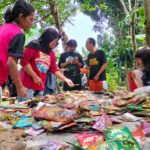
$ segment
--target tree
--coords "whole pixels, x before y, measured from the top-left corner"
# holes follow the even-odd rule
[[[99,32],[97,40],[99,48],[103,49],[105,52],[107,56],[108,62],[108,68],[107,72],[108,74],[117,73],[119,83],[124,83],[126,75],[126,70],[133,67],[134,62],[133,61],[134,52],[139,46],[143,45],[144,36],[143,35],[144,32],[143,27],[143,15],[143,1],[141,0],[114,0],[116,1],[110,0],[78,0],[79,4],[80,2],[81,9],[86,15],[90,16],[93,21],[95,22],[94,29],[95,31]],[[113,74],[111,77],[113,78]]]
[[[148,46],[150,47],[150,1],[148,0],[144,0],[144,4],[145,16],[145,23],[146,37],[146,41]]]
[[[138,7],[142,5],[142,1],[140,0],[114,0],[116,1],[108,0],[88,0],[86,1],[82,0],[78,0],[79,3],[81,3],[81,8],[85,14],[89,15],[96,23],[96,24],[94,27],[95,30],[100,32],[101,33],[105,30],[107,30],[111,32],[117,37],[127,36],[131,36],[131,41],[134,52],[137,48],[136,35],[135,37],[136,31],[137,17],[137,13]],[[120,26],[121,24],[122,26],[122,27]],[[123,29],[125,28],[126,30]],[[124,22],[124,26],[123,24]]]
[[[75,14],[77,10],[77,8],[72,1],[68,0],[29,0],[29,1],[33,6],[36,10],[36,20],[34,26],[36,27],[37,24],[41,24],[40,25],[42,29],[46,27],[53,26],[55,26],[58,30],[60,32],[64,50],[66,51],[66,43],[68,39],[67,35],[66,34],[63,29],[63,27],[65,24],[65,23],[73,21],[71,19]],[[11,7],[15,2],[15,0],[9,0],[11,1],[5,0],[1,0],[0,7],[0,17],[3,18],[4,13],[6,9],[6,7]],[[2,18],[1,23],[5,22],[4,21]]]

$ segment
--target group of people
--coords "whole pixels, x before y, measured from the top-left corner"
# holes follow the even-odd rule
[[[55,29],[51,28],[46,29],[41,35],[38,39],[30,41],[24,48],[25,38],[24,31],[28,30],[31,26],[33,22],[35,10],[30,4],[23,0],[18,0],[15,4],[13,8],[7,10],[4,17],[6,23],[0,26],[0,87],[2,87],[4,83],[6,83],[9,75],[15,85],[19,102],[20,101],[24,101],[35,96],[42,96],[46,87],[46,81],[47,73],[50,72],[60,79],[64,81],[63,89],[64,91],[71,90],[81,90],[81,68],[85,67],[85,63],[81,55],[76,51],[77,45],[77,40],[72,39],[67,42],[68,51],[61,54],[57,67],[55,54],[53,50],[57,46],[61,36]],[[102,50],[97,49],[95,39],[89,37],[86,42],[86,47],[89,52],[87,59],[86,67],[89,71],[89,78],[88,80],[89,90],[97,92],[103,90],[107,90],[106,76],[106,72],[107,62],[105,54]],[[137,51],[135,55],[136,62],[138,69],[133,72],[133,78],[138,88],[150,85],[150,49],[142,49]],[[22,67],[19,73],[17,66],[18,59],[20,59],[20,63]],[[63,70],[63,72],[60,71]]]
[[[96,44],[95,39],[91,38],[88,38],[86,42],[86,47],[89,52],[90,52],[87,58],[87,60],[86,65],[84,62],[81,55],[80,54],[76,52],[77,42],[74,40],[73,39],[68,41],[67,45],[68,47],[68,51],[62,54],[61,54],[58,65],[59,67],[60,68],[64,70],[64,75],[72,81],[74,81],[73,82],[75,86],[72,88],[71,88],[66,84],[64,84],[63,89],[64,91],[71,90],[81,90],[81,84],[82,86],[81,79],[81,68],[86,67],[89,72],[89,77],[88,82],[90,92],[91,91],[99,92],[97,91],[105,90],[107,89],[106,83],[106,74],[105,70],[107,65],[107,62],[105,54],[103,51],[96,48]]]
[[[77,42],[73,39],[68,41],[67,45],[68,47],[68,51],[62,54],[57,67],[56,63],[56,59],[55,54],[53,50],[58,44],[58,42],[61,36],[55,29],[49,28],[44,31],[39,38],[30,42],[24,47],[25,40],[25,36],[24,31],[28,30],[31,26],[33,22],[35,10],[29,3],[23,0],[18,0],[15,4],[13,8],[7,10],[4,17],[5,23],[0,26],[0,88],[7,82],[9,74],[15,85],[19,102],[20,101],[24,101],[35,96],[42,96],[44,91],[47,73],[49,71],[55,75],[58,78],[64,81],[63,90],[81,90],[81,79],[80,68],[84,68],[84,63],[81,55],[75,51],[77,46]],[[90,53],[88,57],[88,66],[90,70],[89,84],[91,88],[95,88],[94,91],[98,90],[99,86],[99,81],[106,80],[106,76],[105,69],[107,65],[105,54],[100,50],[95,47],[95,41],[92,37],[87,39],[86,46]],[[20,59],[20,63],[22,67],[19,73],[17,66],[18,59]],[[64,73],[61,72],[61,69],[64,69]]]

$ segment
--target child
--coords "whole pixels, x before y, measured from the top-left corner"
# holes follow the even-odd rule
[[[135,57],[137,68],[138,69],[133,72],[133,79],[138,89],[134,90],[136,91],[134,92],[142,90],[141,92],[143,92],[148,88],[146,87],[150,86],[150,49],[148,48],[143,48],[141,49],[137,51],[136,50]]]
[[[68,51],[64,53],[62,53],[60,57],[58,66],[62,69],[65,69],[64,74],[67,77],[73,82],[77,85],[73,88],[71,88],[65,83],[64,82],[63,89],[64,91],[81,90],[81,80],[80,67],[81,69],[84,65],[82,57],[79,53],[76,52],[77,43],[76,40],[72,39],[68,41],[67,44]]]
[[[90,71],[88,85],[89,83],[89,89],[90,91],[99,92],[105,90],[107,90],[108,86],[107,88],[106,77],[106,72],[105,70],[107,66],[107,62],[105,54],[102,50],[97,49],[95,45],[96,45],[95,39],[91,38],[88,38],[86,42],[86,47],[88,51],[89,49],[90,53],[88,56],[88,60],[87,58],[88,64],[88,66]]]
[[[26,47],[24,51],[24,56],[21,60],[21,64],[23,68],[21,71],[21,79],[23,83],[23,84],[27,89],[27,98],[19,98],[19,101],[24,101],[33,97],[34,96],[43,96],[44,88],[45,90],[46,75],[48,70],[49,70],[54,74],[60,79],[67,83],[70,87],[73,87],[74,85],[71,80],[70,80],[67,78],[61,73],[56,65],[56,59],[55,54],[53,50],[58,44],[58,40],[60,39],[60,34],[55,30],[51,28],[49,28],[45,30],[38,40],[34,40],[29,43]]]
[[[17,66],[17,59],[23,57],[23,48],[25,40],[25,36],[22,30],[28,30],[32,24],[33,23],[34,13],[34,8],[28,3],[23,0],[18,0],[15,4],[11,11],[11,9],[9,9],[7,10],[4,17],[5,21],[5,24],[1,25],[0,28],[0,75],[0,87],[6,82],[9,74],[10,74],[11,77],[16,87],[17,91],[17,95],[21,97],[25,97],[26,96],[26,92],[24,86],[23,86],[19,77]]]

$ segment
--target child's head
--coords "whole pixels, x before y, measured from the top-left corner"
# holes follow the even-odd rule
[[[76,49],[77,45],[77,41],[73,39],[72,39],[68,41],[67,44],[68,49],[70,52],[74,52]]]
[[[58,42],[61,37],[59,33],[54,29],[53,28],[49,28],[45,30],[41,36],[40,35],[39,41],[42,47],[43,51],[43,52],[48,53],[58,45]]]
[[[14,22],[18,24],[21,28],[25,30],[29,29],[33,22],[34,18],[34,13],[35,11],[33,7],[28,3],[24,0],[18,0],[15,4],[13,8],[11,10],[10,8],[8,9],[7,10],[4,16],[5,21],[6,23],[10,23]]]
[[[146,70],[150,69],[150,48],[143,48],[141,49],[137,51],[136,50],[135,57],[137,65],[138,66],[141,68],[148,69]]]
[[[96,42],[94,38],[88,38],[86,42],[86,46],[87,50],[91,51],[95,46],[96,44]]]

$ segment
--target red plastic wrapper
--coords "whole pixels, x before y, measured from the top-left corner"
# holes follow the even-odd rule
[[[70,120],[70,121],[75,118],[77,117],[77,115],[75,111],[67,110],[69,109],[64,109],[59,107],[55,107],[43,106],[33,113],[33,115],[34,117],[43,119],[52,121],[61,122],[66,122]]]
[[[136,130],[132,132],[133,137],[134,137],[143,149],[145,142],[145,136],[142,126],[135,126],[137,127]]]
[[[84,149],[88,148],[91,144],[98,142],[103,142],[104,140],[104,136],[101,134],[94,133],[88,134],[84,133],[86,134],[81,134],[77,135],[77,139],[79,142],[82,148]]]
[[[107,127],[112,126],[112,121],[108,116],[108,115],[104,113],[104,115],[103,113],[93,126],[93,128],[101,132],[103,132],[103,129],[104,131]]]

